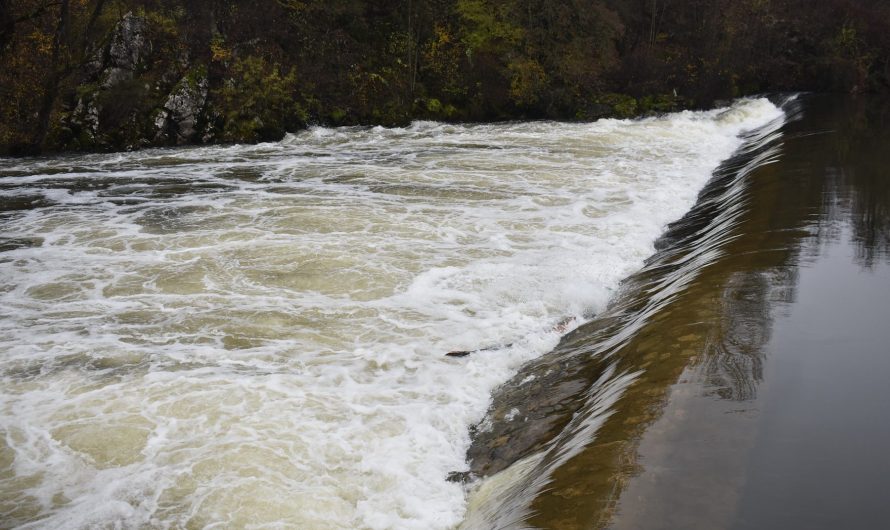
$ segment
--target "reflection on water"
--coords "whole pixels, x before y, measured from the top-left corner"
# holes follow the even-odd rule
[[[590,341],[582,368],[563,358],[547,368],[560,374],[551,382],[543,369],[545,392],[521,388],[517,379],[495,399],[494,418],[527,398],[531,409],[562,386],[581,397],[561,399],[532,429],[544,427],[547,439],[574,436],[554,419],[578,412],[577,403],[597,387],[591,375],[613,365],[638,374],[601,419],[596,435],[550,472],[549,483],[541,487],[539,477],[525,486],[538,488],[532,502],[513,496],[500,506],[521,511],[521,518],[500,517],[496,526],[570,529],[609,526],[616,528],[814,528],[883,526],[878,491],[885,491],[890,459],[876,448],[890,446],[890,420],[882,405],[890,399],[887,385],[871,373],[890,374],[886,345],[890,342],[885,325],[859,325],[890,313],[890,278],[887,274],[890,236],[890,105],[884,100],[804,96],[790,112],[801,116],[783,126],[773,163],[761,164],[739,179],[734,193],[712,185],[701,200],[723,193],[718,210],[701,203],[662,243],[666,253],[694,242],[694,254],[719,249],[697,269],[694,281],[668,288],[646,282],[646,274],[670,277],[667,267],[648,268],[625,285],[632,293],[644,290],[649,298],[669,291],[670,297],[642,322],[621,321],[609,332],[583,327],[576,331]],[[483,487],[479,503],[501,503],[497,493]],[[519,374],[526,378],[541,372],[540,361]],[[833,284],[841,286],[829,296],[816,294]],[[633,335],[608,342],[629,326]],[[495,451],[515,444],[511,433]],[[718,216],[727,209],[736,211],[725,223]],[[843,490],[848,481],[860,481],[858,486]]]
[[[873,268],[876,262],[890,260],[890,175],[886,153],[890,135],[890,104],[883,101],[866,101],[856,105],[847,105],[838,113],[839,127],[833,135],[835,159],[832,173],[836,180],[832,182],[825,201],[839,210],[838,215],[852,228],[852,238],[856,248],[856,260],[863,268]]]
[[[781,163],[760,170],[745,234],[736,241],[726,262],[717,265],[726,278],[714,283],[722,292],[722,306],[709,340],[702,344],[702,358],[687,369],[672,390],[662,416],[643,436],[634,456],[639,465],[621,494],[614,495],[619,512],[609,525],[614,528],[879,528],[886,523],[885,493],[890,464],[885,449],[890,442],[890,419],[883,406],[890,397],[885,380],[890,371],[890,333],[879,323],[890,310],[890,238],[890,136],[887,125],[890,109],[887,100],[808,97],[802,121],[788,125]]]

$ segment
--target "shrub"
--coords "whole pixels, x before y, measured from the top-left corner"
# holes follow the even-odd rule
[[[307,118],[306,110],[297,101],[297,79],[294,69],[283,73],[278,63],[270,63],[262,57],[249,56],[235,61],[231,70],[231,75],[224,83],[219,96],[218,109],[224,119],[222,138],[229,141],[267,141],[280,139],[288,130],[294,130],[305,125]]]

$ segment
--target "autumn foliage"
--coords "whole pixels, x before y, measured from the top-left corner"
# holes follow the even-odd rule
[[[251,2],[228,0],[165,1],[151,0],[6,0],[0,3],[0,151],[13,154],[66,149],[108,150],[170,144],[269,140],[308,124],[404,124],[411,120],[590,119],[607,116],[630,116],[712,104],[716,100],[767,91],[805,90],[859,92],[890,89],[890,3],[878,0],[470,0],[259,0]]]

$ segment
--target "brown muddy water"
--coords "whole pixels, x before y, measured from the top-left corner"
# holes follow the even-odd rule
[[[775,129],[765,128],[734,158],[720,168],[693,211],[671,227],[645,268],[627,280],[608,310],[568,335],[552,354],[536,360],[500,389],[486,419],[477,426],[469,456],[473,473],[485,477],[471,501],[467,528],[761,529],[774,528],[885,528],[890,526],[890,187],[890,107],[886,99],[803,95],[783,104],[789,119]]]
[[[275,143],[0,160],[0,528],[244,528],[450,530],[464,523],[471,487],[447,477],[491,474],[497,467],[471,468],[465,457],[472,441],[467,428],[484,418],[493,392],[525,364],[554,349],[565,333],[604,311],[624,278],[643,267],[665,225],[688,213],[715,169],[743,145],[743,136],[760,138],[751,154],[759,156],[787,115],[767,98],[752,98],[710,111],[683,112],[641,120],[602,120],[590,123],[524,122],[497,124],[415,123],[403,128],[310,128]],[[590,381],[592,414],[553,464],[575,453],[618,396],[629,397],[637,359],[602,369],[580,357],[532,383],[537,386],[577,368]],[[653,295],[628,299],[626,315],[657,314],[680,282],[717,256],[707,245],[679,244],[683,251],[663,253],[664,272],[649,267]],[[522,424],[559,426],[570,400],[535,401],[540,420]],[[504,456],[528,453],[530,436],[507,436]],[[599,345],[588,332],[607,321],[602,318],[565,344]],[[500,510],[495,496],[482,503],[500,513],[520,515],[522,510]],[[613,337],[633,337],[638,322]],[[475,351],[462,358],[446,352]],[[500,524],[490,517],[480,527]]]
[[[888,105],[885,101],[804,96],[738,100],[725,108],[628,121],[459,125],[419,122],[405,128],[313,128],[276,143],[0,161],[0,528],[297,528],[301,529],[871,528],[887,526],[890,366],[890,211]]]
[[[671,391],[665,413],[642,438],[636,460],[639,470],[617,498],[617,512],[611,528],[882,528],[890,524],[890,409],[890,318],[890,110],[885,101],[804,98],[803,119],[789,126],[781,162],[763,170],[757,187],[775,197],[771,202],[752,200],[751,222],[716,275],[712,300],[723,309],[703,344],[701,361],[687,367]]]

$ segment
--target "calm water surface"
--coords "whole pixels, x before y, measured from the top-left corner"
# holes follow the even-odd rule
[[[672,388],[664,416],[642,437],[637,460],[639,468],[620,497],[612,528],[882,528],[890,524],[890,408],[890,256],[890,107],[886,100],[804,97],[802,120],[789,125],[781,162],[760,173],[756,186],[773,199],[752,201],[751,220],[723,268],[727,280],[714,279],[723,305],[718,317],[723,332],[712,332],[702,346],[702,359],[684,371],[679,384]]]

